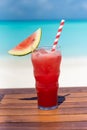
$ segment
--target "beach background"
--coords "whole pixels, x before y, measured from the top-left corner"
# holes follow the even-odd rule
[[[0,88],[26,88],[35,87],[35,81],[33,75],[33,70],[31,60],[31,54],[29,54],[25,56],[20,57],[14,56],[12,56],[8,54],[8,50],[12,49],[14,47],[39,28],[40,26],[42,29],[42,35],[41,40],[39,45],[40,47],[47,46],[52,46],[59,26],[60,20],[29,20],[25,21],[21,20],[14,20],[6,21],[8,20],[4,21],[0,21]],[[65,23],[59,42],[60,49],[62,53],[61,71],[60,75],[59,82],[60,87],[72,87],[87,86],[87,37],[87,20],[66,20],[65,18]]]

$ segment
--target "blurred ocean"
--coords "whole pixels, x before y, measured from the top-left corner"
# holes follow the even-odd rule
[[[26,38],[40,27],[42,28],[42,36],[40,44],[40,46],[44,46],[45,45],[49,46],[53,44],[55,38],[60,22],[61,21],[56,20],[53,20],[49,21],[0,21],[0,57],[3,56],[11,56],[6,52],[12,48],[16,46],[18,44],[23,40]],[[70,20],[72,21],[65,21],[65,24],[59,41],[59,45],[62,52],[62,55],[65,57],[70,57],[87,56],[87,21],[75,20],[77,21],[73,20],[74,21]]]

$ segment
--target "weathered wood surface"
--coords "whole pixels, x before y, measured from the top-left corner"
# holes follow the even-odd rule
[[[37,97],[35,89],[32,88],[28,89],[0,89],[0,130],[42,130],[49,130],[47,129],[54,130],[87,130],[87,87],[72,87],[68,88],[61,88],[59,89],[58,98],[58,109],[47,111],[39,110],[37,107]]]

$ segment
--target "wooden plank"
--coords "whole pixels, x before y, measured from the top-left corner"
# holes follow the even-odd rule
[[[48,116],[57,115],[55,116],[64,115],[68,115],[66,116],[71,115],[75,114],[73,115],[78,114],[87,114],[87,108],[83,108],[79,107],[81,108],[59,108],[54,110],[46,111],[41,110],[34,108],[36,109],[32,108],[34,109],[24,108],[16,108],[4,109],[0,109],[0,116],[6,116],[4,115],[13,116],[11,115],[16,116],[14,115],[20,116],[18,115],[27,116],[38,116],[36,115],[40,116],[44,116],[44,115]]]
[[[80,97],[78,98],[71,98],[73,99],[69,98],[68,97],[68,101],[66,98],[64,102],[87,102],[87,98],[84,98]]]
[[[31,88],[26,88],[26,86],[23,88],[19,88],[5,89],[0,89],[0,94],[16,94],[23,93],[21,94],[30,93],[36,93],[36,91],[34,87],[33,89],[31,85]],[[87,92],[87,86],[83,87],[84,86],[78,87],[73,87],[69,86],[71,87],[66,87],[62,88],[64,87],[59,87],[59,93],[73,93],[82,92],[80,93],[84,92]]]
[[[81,92],[79,93],[86,92],[87,92],[87,86],[83,87],[84,86],[74,87],[76,86],[73,87],[69,86],[71,87],[66,87],[62,88],[64,87],[59,87],[59,93],[76,93]]]
[[[56,127],[24,127],[26,128],[22,127],[9,127],[5,128],[1,127],[0,130],[49,130],[47,129],[54,130],[87,130],[87,127],[82,127],[84,128],[80,127],[75,127],[74,129],[73,125],[70,129],[70,127],[65,128],[67,127],[61,128],[62,127],[58,127],[54,126]]]
[[[24,99],[26,100],[14,99],[5,99],[3,98],[1,102],[3,104],[8,104],[13,103],[11,104],[16,103],[37,103],[37,101],[35,97],[34,100],[29,99],[31,100],[27,99],[29,100]],[[64,102],[87,102],[87,98],[81,98],[83,97],[75,98],[69,98],[68,96],[68,101],[66,97],[63,101]]]
[[[28,87],[30,88],[23,87],[25,88],[13,88],[9,89],[11,88],[5,89],[0,89],[0,94],[15,94],[24,93],[22,94],[29,93],[36,93],[36,92],[35,88],[30,87],[32,88]]]
[[[20,103],[21,104],[22,102],[23,106],[26,102],[26,104],[37,103],[37,100],[24,100],[12,99],[5,99],[1,101],[1,104],[19,104]]]
[[[36,92],[35,94],[29,93],[25,93],[27,94],[8,94],[4,96],[4,99],[7,98],[5,99],[9,98],[14,99],[15,98],[19,99],[22,98],[26,98],[37,97],[37,96]],[[68,98],[73,98],[77,97],[80,98],[78,97],[82,98],[87,97],[87,92],[78,93],[80,92],[76,93],[60,93],[57,95],[61,96],[65,96],[63,97],[67,98],[70,97]]]
[[[0,104],[0,109],[4,109],[5,107],[5,109],[16,108],[14,109],[19,108],[37,108],[37,103],[12,103],[14,104],[10,103],[12,104]]]
[[[27,103],[22,103],[24,102],[20,103],[10,103],[4,104],[0,104],[0,109],[5,109],[3,108],[7,109],[10,108],[8,109],[12,108],[16,108],[14,109],[19,108],[37,108],[37,103],[29,103],[31,102]],[[61,103],[59,106],[58,104],[58,108],[73,108],[71,107],[77,108],[81,108],[79,107],[83,108],[87,108],[87,102],[65,102]]]
[[[75,93],[59,93],[59,96],[64,96],[66,98],[70,97],[68,98],[74,98],[79,97],[77,98],[81,97],[82,98],[87,97],[87,92],[80,92],[82,93],[79,92]]]
[[[24,100],[12,99],[2,99],[1,103],[4,104],[10,104],[19,103],[17,104],[21,103],[26,104],[33,103],[37,103],[37,100]]]
[[[25,94],[8,94],[6,95],[5,93],[4,99],[17,99],[30,98],[37,97],[37,94],[28,93],[30,94],[27,93]]]
[[[9,122],[7,123],[14,122],[22,122],[20,123],[25,122],[69,122],[76,121],[74,122],[81,121],[87,121],[87,114],[77,114],[73,115],[67,115],[69,116],[65,115],[58,115],[46,116],[48,115],[42,116],[38,116],[40,115],[34,116],[36,115],[30,116],[20,116],[22,115],[17,116],[13,115],[15,116],[0,116],[0,120],[1,124],[3,122]]]
[[[79,107],[83,108],[87,108],[87,102],[64,102],[60,104],[59,107],[60,108],[73,108],[71,107],[77,108],[81,108]]]
[[[49,123],[48,122],[44,123],[40,123],[42,122],[36,123],[38,122],[34,123],[32,122],[30,123],[11,123],[13,122],[9,123],[0,123],[0,130],[22,130],[20,129],[25,130],[46,130],[50,128],[52,130],[87,130],[87,122],[83,121],[85,122],[60,122],[54,123],[56,122],[51,123],[53,122]]]
[[[37,128],[33,127],[24,127],[26,128],[20,127],[16,127],[2,128],[1,126],[0,130],[40,130],[38,129],[43,130],[48,130],[48,129],[52,130],[87,130],[86,128],[87,128],[87,126],[85,129],[85,127],[83,128],[78,129],[77,126],[75,129],[74,127],[70,129],[70,128],[65,129],[67,128],[63,127],[65,128],[60,128],[55,126],[56,127],[47,127],[49,128],[45,127],[35,127]]]

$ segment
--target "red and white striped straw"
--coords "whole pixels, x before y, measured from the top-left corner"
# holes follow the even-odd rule
[[[63,25],[64,27],[64,22],[66,21],[62,20],[61,21],[57,34],[53,44],[52,51],[55,51],[57,45],[62,31]]]

